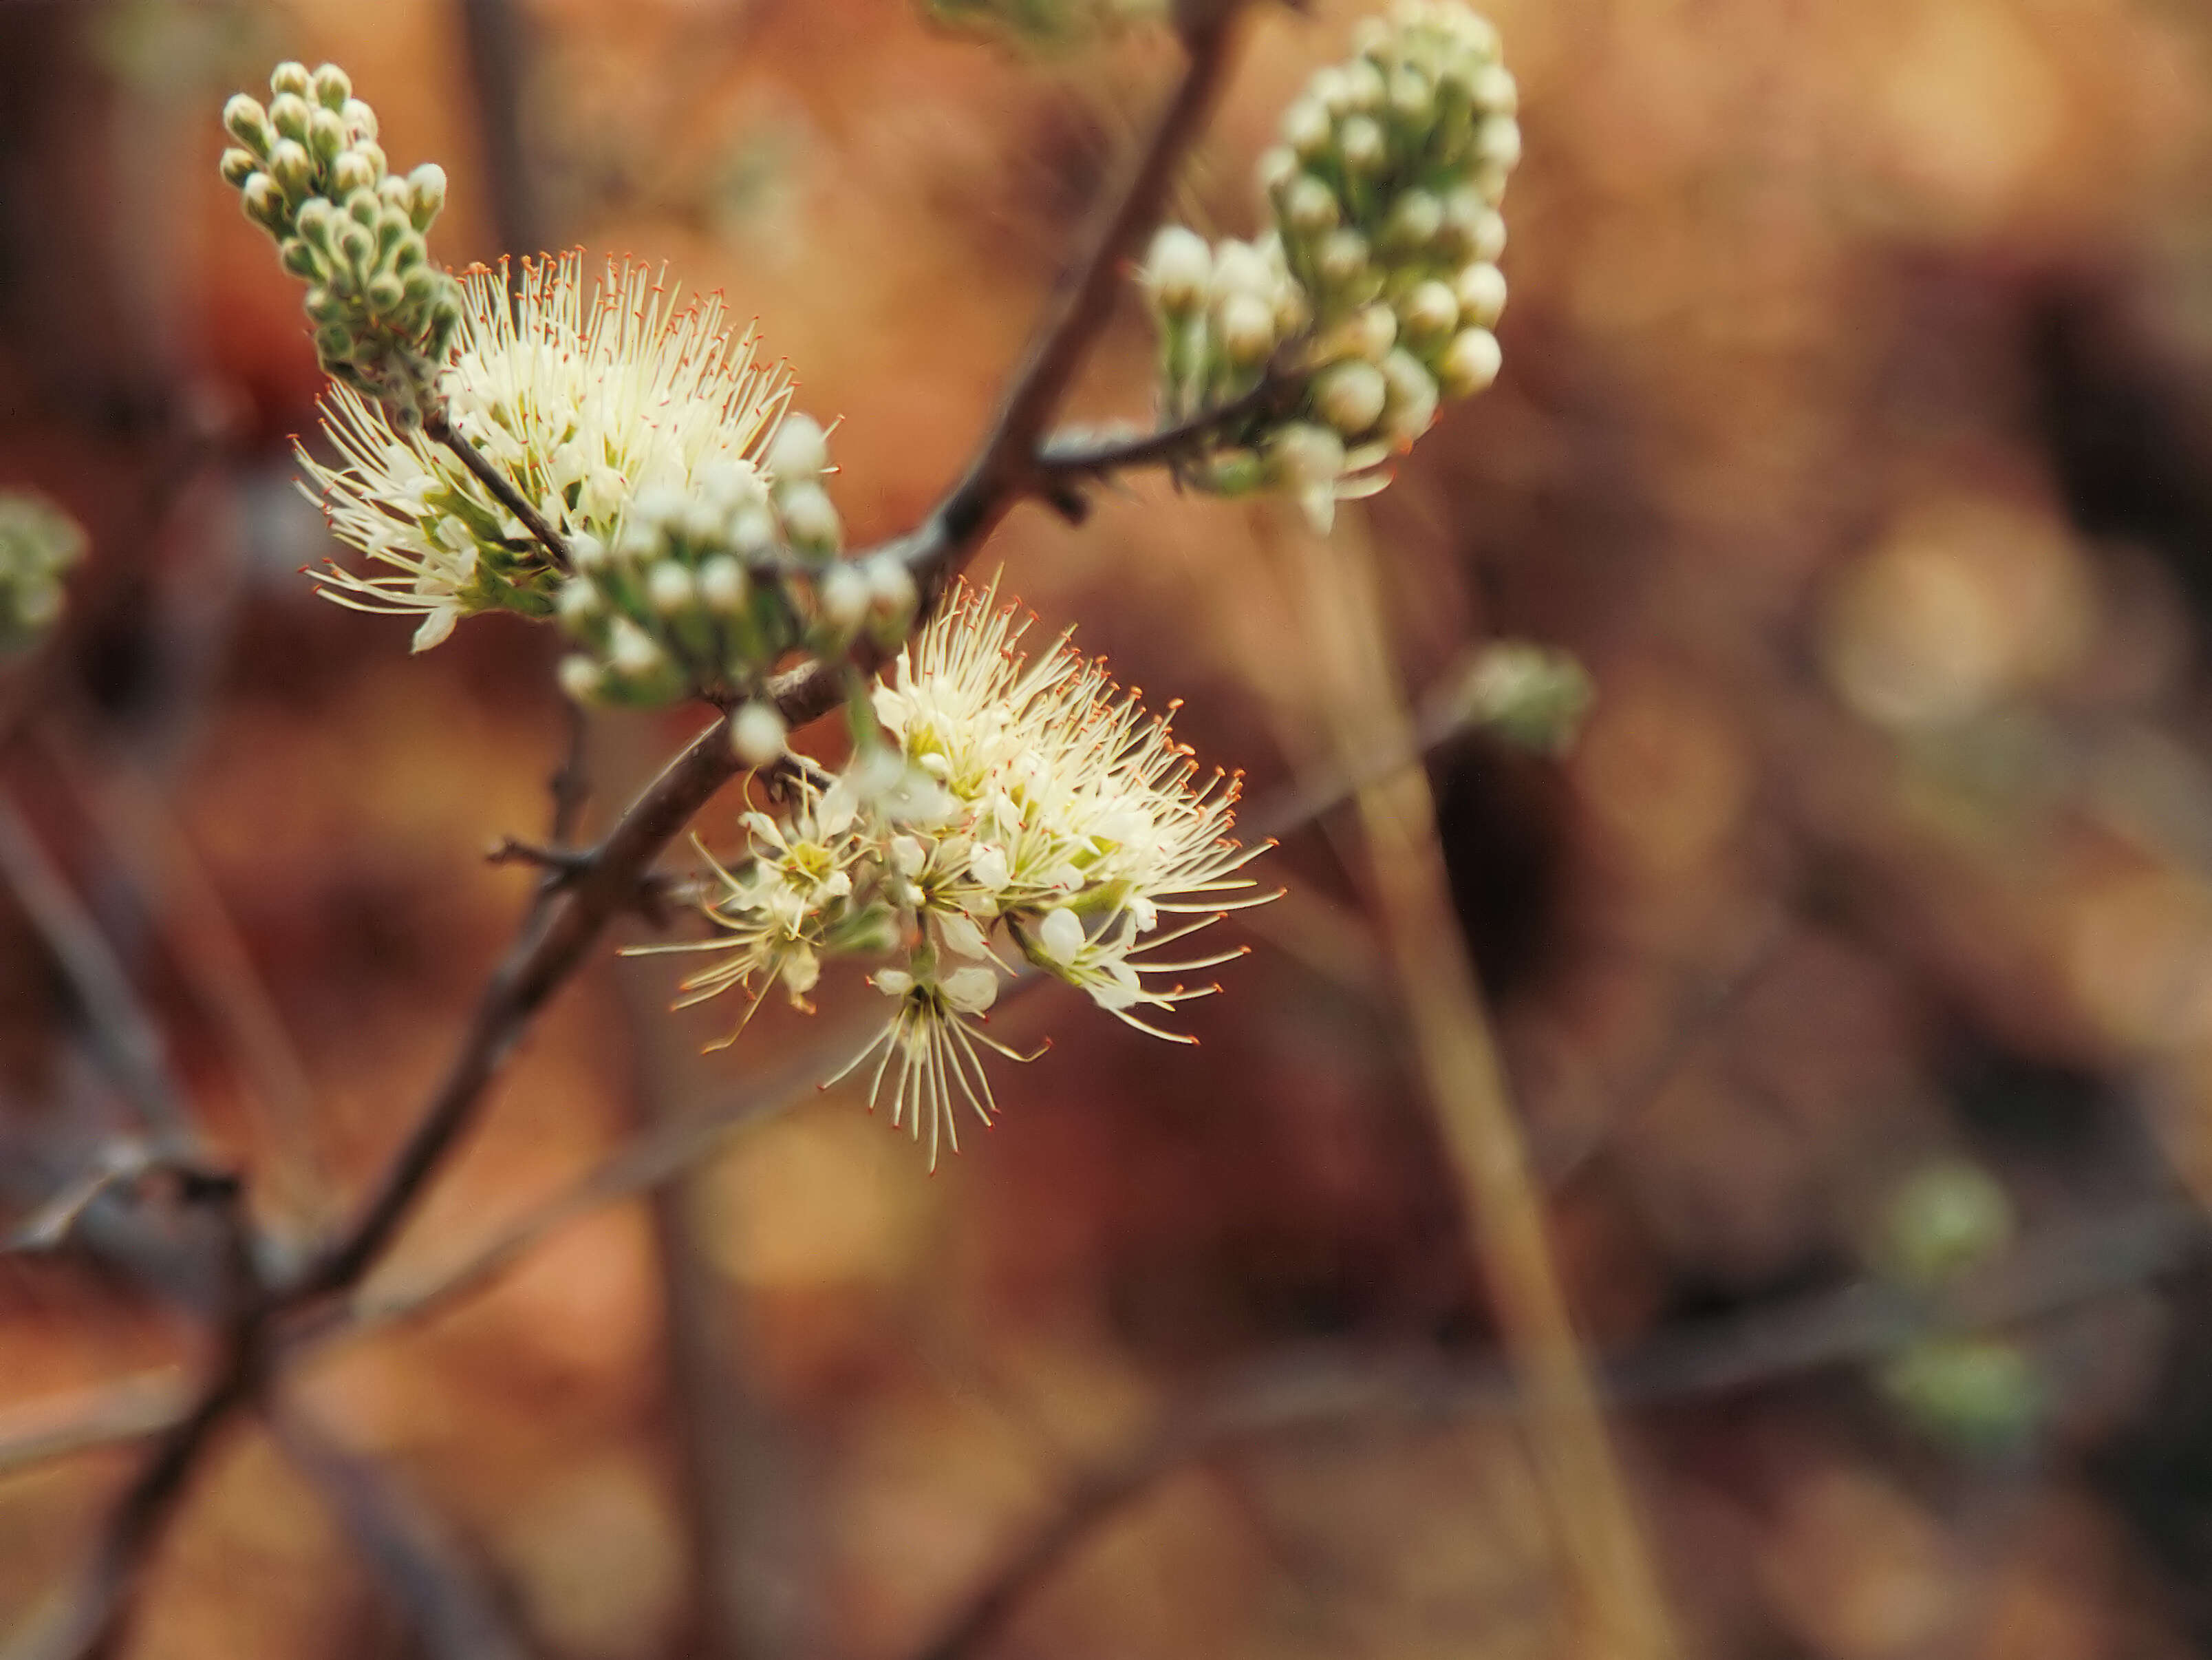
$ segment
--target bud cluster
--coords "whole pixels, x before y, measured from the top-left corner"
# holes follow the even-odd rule
[[[656,706],[693,694],[730,703],[749,698],[784,655],[798,650],[823,660],[841,656],[864,631],[887,647],[903,636],[918,603],[915,581],[894,555],[858,562],[842,559],[842,524],[820,480],[829,461],[825,434],[810,417],[786,416],[758,462],[732,457],[702,467],[688,491],[659,485],[640,491],[611,540],[578,532],[569,542],[574,569],[557,591],[557,616],[582,650],[563,661],[562,684],[580,702]],[[781,727],[765,704],[742,708],[732,725],[733,741],[757,763],[770,760],[781,750]]]
[[[354,95],[345,71],[328,63],[312,72],[289,61],[274,70],[268,106],[241,92],[225,105],[222,123],[236,145],[222,155],[222,174],[240,192],[245,213],[276,240],[285,270],[308,285],[305,305],[323,368],[335,379],[390,405],[411,425],[462,325],[462,304],[455,279],[430,260],[425,234],[445,204],[446,175],[436,164],[425,164],[403,178],[389,172],[374,109]]]
[[[1390,19],[1365,23],[1351,60],[1320,70],[1283,116],[1279,143],[1262,156],[1259,173],[1276,222],[1259,241],[1209,244],[1183,227],[1164,228],[1153,243],[1142,278],[1159,328],[1163,417],[1185,423],[1276,386],[1282,392],[1221,429],[1218,445],[1184,470],[1189,482],[1225,495],[1271,487],[1295,494],[1324,529],[1336,500],[1382,488],[1377,465],[1427,431],[1443,398],[1472,396],[1495,380],[1502,359],[1493,329],[1504,306],[1503,192],[1521,151],[1516,82],[1499,60],[1496,30],[1456,0],[1401,0]]]
[[[59,617],[64,605],[63,577],[81,559],[86,544],[83,532],[72,518],[41,496],[0,491],[0,654],[15,654],[36,643]]]

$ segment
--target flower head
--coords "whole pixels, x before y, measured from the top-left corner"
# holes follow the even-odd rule
[[[1018,961],[1081,989],[1098,1006],[1154,1036],[1189,1042],[1144,1018],[1214,989],[1179,977],[1240,955],[1240,951],[1163,961],[1162,952],[1238,904],[1258,903],[1242,869],[1259,851],[1230,839],[1237,781],[1218,774],[1205,778],[1160,718],[1062,639],[1032,659],[1019,650],[1030,623],[993,588],[958,589],[945,611],[902,652],[872,705],[886,740],[863,749],[836,780],[802,782],[799,806],[781,825],[752,814],[752,860],[726,872],[708,915],[720,933],[694,946],[720,959],[686,987],[698,998],[737,984],[811,983],[822,957],[843,952],[896,952],[897,963],[873,977],[895,1004],[890,1018],[853,1067],[880,1049],[870,1101],[890,1087],[894,1123],[929,1128],[933,1147],[960,1102],[988,1122],[995,1108],[981,1068],[983,1049],[1020,1059],[980,1027]]]
[[[769,453],[791,396],[788,372],[757,362],[754,334],[734,332],[718,295],[680,303],[653,268],[612,263],[587,299],[580,254],[525,262],[511,303],[507,265],[468,272],[454,356],[438,382],[453,423],[562,533],[615,546],[636,501],[691,496],[704,477],[773,479]],[[460,617],[497,607],[548,615],[556,578],[529,534],[453,453],[399,423],[380,404],[342,385],[325,402],[325,429],[340,456],[330,467],[301,451],[337,537],[388,569],[371,575],[335,569],[320,578],[331,598],[364,609],[421,614],[416,650],[439,643]]]

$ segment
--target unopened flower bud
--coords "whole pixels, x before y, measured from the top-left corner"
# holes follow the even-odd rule
[[[242,208],[248,217],[272,230],[281,228],[285,222],[288,210],[283,192],[266,173],[256,173],[248,177],[241,189]]]
[[[296,96],[304,100],[313,91],[313,79],[305,65],[296,61],[287,61],[278,64],[271,72],[270,84],[273,94]]]
[[[346,127],[349,141],[356,143],[375,141],[380,135],[380,124],[372,106],[356,98],[348,100],[339,112]]]
[[[1162,227],[1152,240],[1145,265],[1144,282],[1156,305],[1166,314],[1185,315],[1203,302],[1212,272],[1212,252],[1204,238],[1184,226],[1169,225]]]
[[[1328,110],[1315,98],[1309,96],[1294,100],[1285,111],[1281,122],[1281,138],[1301,160],[1311,161],[1328,150],[1333,134],[1333,125]]]
[[[1343,473],[1346,462],[1346,446],[1336,432],[1318,424],[1301,422],[1285,425],[1268,445],[1268,457],[1279,480],[1291,489],[1308,489],[1331,483]]]
[[[1454,280],[1453,289],[1463,321],[1475,327],[1493,327],[1505,307],[1508,284],[1501,271],[1494,264],[1479,263],[1464,267]]]
[[[1349,290],[1370,275],[1370,249],[1365,237],[1348,228],[1332,232],[1323,241],[1316,258],[1316,268],[1322,282],[1332,290]]]
[[[268,111],[270,126],[280,137],[304,144],[307,137],[313,107],[305,97],[286,92],[273,99]]]
[[[1406,334],[1417,339],[1434,340],[1449,333],[1458,325],[1458,305],[1449,286],[1433,279],[1418,283],[1398,304],[1398,314]]]
[[[1218,308],[1217,323],[1224,352],[1231,362],[1243,367],[1258,363],[1273,353],[1276,342],[1273,310],[1270,304],[1252,293],[1242,292],[1230,295]]]
[[[363,288],[363,297],[374,315],[383,316],[397,311],[405,302],[406,292],[403,280],[391,273],[380,271],[371,277]]]
[[[1286,145],[1275,145],[1263,151],[1255,167],[1255,176],[1264,194],[1273,199],[1303,172],[1299,156]]]
[[[650,635],[627,618],[618,617],[613,620],[610,635],[609,661],[616,672],[629,680],[645,680],[658,675],[666,666],[666,656],[660,644]]]
[[[697,599],[697,591],[692,575],[686,568],[672,560],[665,560],[653,566],[647,578],[647,597],[653,610],[665,617],[673,617],[690,608]]]
[[[1347,108],[1363,113],[1372,113],[1382,109],[1389,96],[1388,84],[1379,67],[1372,62],[1363,58],[1345,65],[1342,71],[1346,79]]]
[[[235,187],[242,186],[247,178],[258,170],[258,161],[252,152],[241,148],[231,148],[223,152],[220,165],[221,173],[226,182]]]
[[[1373,120],[1363,115],[1346,118],[1338,137],[1338,149],[1347,172],[1358,175],[1370,174],[1379,171],[1387,158],[1387,149],[1382,128]]]
[[[340,112],[353,94],[349,78],[341,67],[332,63],[325,63],[315,70],[312,77],[313,95],[322,106],[333,112]]]
[[[1502,368],[1502,350],[1495,335],[1486,328],[1474,327],[1463,330],[1455,336],[1438,361],[1437,374],[1445,394],[1456,398],[1468,397],[1485,390],[1495,381]]]
[[[1332,365],[1316,378],[1314,388],[1314,409],[1328,424],[1348,440],[1369,432],[1383,412],[1388,388],[1380,371],[1369,362],[1356,359]]]
[[[1402,68],[1389,79],[1389,100],[1391,115],[1408,128],[1422,128],[1433,120],[1435,114],[1434,90],[1429,78],[1415,68]]]
[[[447,184],[447,176],[442,167],[434,163],[424,163],[413,170],[408,176],[410,215],[417,230],[427,231],[441,211],[446,202]]]
[[[290,199],[300,199],[311,193],[314,181],[313,161],[306,146],[295,139],[285,137],[278,140],[271,149],[269,173]]]
[[[828,465],[829,455],[825,435],[818,423],[804,412],[792,412],[784,417],[763,458],[766,471],[780,483],[799,483],[817,481]]]
[[[1277,271],[1264,254],[1251,243],[1229,240],[1214,251],[1210,293],[1217,306],[1223,304],[1232,295],[1244,294],[1264,299],[1271,295],[1278,277]]]
[[[1517,113],[1519,105],[1517,84],[1515,76],[1500,64],[1492,63],[1482,67],[1474,76],[1472,86],[1472,99],[1474,105],[1486,115],[1512,116]]]
[[[582,654],[571,654],[562,658],[556,672],[561,689],[573,702],[591,703],[599,697],[605,678],[600,666],[589,657]]]
[[[744,605],[750,585],[743,567],[736,558],[727,555],[717,555],[702,563],[696,580],[699,596],[711,610],[726,616],[735,615]]]
[[[257,157],[265,157],[273,138],[266,112],[260,102],[245,93],[236,94],[226,102],[222,114],[223,127],[239,143]]]
[[[822,578],[818,592],[820,611],[824,621],[841,633],[857,629],[867,613],[870,595],[868,580],[855,566],[842,562],[831,568]]]
[[[1437,238],[1444,222],[1444,204],[1431,192],[1413,189],[1401,195],[1393,205],[1381,236],[1388,247],[1406,252],[1416,252],[1425,249]]]
[[[1508,115],[1486,116],[1476,128],[1474,150],[1477,161],[1508,172],[1516,166],[1522,156],[1522,137],[1517,120]]]
[[[743,704],[729,717],[730,745],[738,758],[755,767],[771,765],[785,754],[788,728],[783,719],[773,706],[759,700]]]
[[[355,150],[349,149],[338,154],[331,168],[331,180],[332,191],[342,199],[357,191],[375,188],[378,182],[366,159]]]
[[[765,504],[750,501],[737,508],[730,516],[726,529],[729,544],[741,555],[757,556],[772,551],[777,544],[779,533],[775,518]]]
[[[1316,71],[1309,81],[1306,95],[1332,117],[1345,114],[1351,107],[1351,89],[1345,71],[1332,64]]]
[[[1433,423],[1440,397],[1436,380],[1419,361],[1402,349],[1389,352],[1380,367],[1389,389],[1384,422],[1392,438],[1401,444],[1412,444]]]
[[[335,112],[326,108],[316,108],[312,114],[309,122],[307,144],[312,153],[325,163],[333,161],[346,146],[348,141],[343,121]]]
[[[1281,211],[1284,223],[1293,230],[1308,236],[1316,235],[1335,228],[1340,218],[1340,210],[1335,193],[1323,181],[1310,173],[1301,173],[1285,187],[1281,199]]]
[[[818,483],[808,481],[783,486],[777,490],[777,503],[787,535],[795,547],[817,553],[834,551],[842,541],[842,526],[833,503]]]
[[[912,618],[919,605],[919,593],[914,577],[902,559],[887,554],[869,562],[865,569],[869,587],[869,604],[872,613],[902,629]]]

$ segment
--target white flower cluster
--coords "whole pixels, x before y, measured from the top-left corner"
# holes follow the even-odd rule
[[[345,71],[329,63],[313,71],[289,61],[274,70],[268,106],[244,93],[234,95],[223,109],[224,126],[238,144],[222,156],[221,173],[240,192],[245,212],[276,240],[284,269],[309,284],[305,303],[322,367],[333,378],[388,405],[404,424],[420,420],[421,403],[463,321],[460,299],[453,277],[429,259],[425,234],[443,208],[447,184],[442,168],[427,163],[403,179],[389,173],[374,109],[354,95]]]
[[[63,578],[83,555],[87,538],[74,519],[42,496],[24,492],[0,491],[0,654],[15,654],[35,644],[60,617],[64,605]]]
[[[693,694],[729,702],[749,698],[781,657],[797,648],[824,660],[842,655],[864,628],[886,649],[905,635],[919,599],[913,578],[895,554],[843,562],[842,523],[820,481],[828,459],[825,434],[810,417],[789,414],[758,461],[721,459],[700,468],[689,494],[661,485],[638,494],[611,544],[585,532],[570,538],[575,569],[558,590],[557,611],[566,629],[585,649],[563,661],[562,684],[579,701],[656,706]],[[782,723],[766,702],[741,709],[732,724],[732,740],[757,764],[782,751]]]
[[[1296,496],[1318,528],[1328,528],[1336,500],[1372,493],[1387,481],[1377,468],[1432,425],[1441,400],[1478,393],[1494,381],[1503,360],[1493,332],[1507,295],[1498,261],[1506,238],[1498,206],[1521,150],[1515,80],[1499,61],[1496,29],[1456,0],[1401,0],[1390,20],[1364,24],[1351,60],[1319,70],[1283,117],[1280,144],[1263,155],[1259,171],[1276,223],[1259,241],[1211,244],[1183,227],[1166,227],[1156,237],[1142,278],[1159,326],[1163,417],[1170,423],[1191,420],[1273,387],[1279,393],[1223,429],[1218,445],[1184,470],[1188,482],[1225,495],[1274,487]]]
[[[739,480],[769,477],[767,457],[790,399],[788,373],[757,361],[755,335],[734,333],[719,295],[679,303],[651,267],[611,264],[588,298],[579,253],[549,261],[524,260],[511,301],[507,265],[468,272],[455,354],[438,382],[453,426],[578,550],[622,547],[637,504],[701,496],[710,480],[727,496]],[[319,489],[335,535],[390,570],[366,576],[336,569],[321,578],[332,599],[364,609],[421,615],[416,650],[442,642],[460,617],[494,608],[542,617],[553,613],[558,575],[528,531],[452,452],[393,418],[385,407],[339,386],[325,403],[325,429],[340,459],[328,467],[301,449],[300,459]],[[778,525],[833,546],[841,532],[816,478]]]
[[[744,986],[756,1006],[776,983],[800,1000],[817,984],[825,957],[856,952],[898,957],[872,982],[896,1005],[882,1033],[845,1070],[876,1056],[871,1104],[890,1082],[895,1123],[928,1132],[933,1164],[941,1132],[957,1152],[957,1111],[963,1102],[988,1123],[994,1109],[980,1051],[1012,1052],[978,1029],[1018,954],[1142,1031],[1185,1042],[1143,1017],[1211,991],[1171,977],[1230,960],[1237,952],[1167,962],[1158,953],[1238,904],[1255,903],[1240,871],[1260,850],[1229,840],[1237,782],[1218,775],[1201,780],[1188,752],[1097,663],[1066,645],[1026,662],[1017,649],[1028,623],[997,599],[968,588],[901,654],[890,683],[877,689],[872,709],[892,745],[863,750],[842,776],[808,781],[787,821],[750,813],[751,856],[719,872],[721,891],[707,911],[720,937],[681,949],[711,951],[718,960],[684,987],[693,1002]]]

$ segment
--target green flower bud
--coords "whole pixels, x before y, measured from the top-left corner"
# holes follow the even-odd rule
[[[1372,276],[1367,240],[1356,230],[1343,228],[1330,234],[1322,243],[1316,258],[1316,269],[1325,286],[1333,292],[1349,292],[1362,285]]]
[[[699,597],[710,610],[726,617],[742,611],[748,596],[750,582],[739,561],[727,555],[717,555],[704,562],[696,578]]]
[[[1517,113],[1519,104],[1517,85],[1515,76],[1501,64],[1493,63],[1483,66],[1474,77],[1471,88],[1473,103],[1487,115],[1512,116]]]
[[[1425,190],[1411,190],[1400,196],[1392,207],[1381,236],[1385,246],[1396,252],[1414,252],[1426,249],[1438,236],[1444,222],[1445,207],[1437,197]]]
[[[304,97],[287,93],[273,99],[268,111],[270,125],[279,137],[304,145],[307,139],[313,107]]]
[[[324,107],[335,113],[342,112],[352,95],[351,83],[344,70],[334,63],[325,63],[314,71],[312,79],[313,95]]]
[[[1381,127],[1366,116],[1354,116],[1346,119],[1338,135],[1338,152],[1347,172],[1356,175],[1372,174],[1380,171],[1387,158],[1387,148]]]
[[[903,635],[919,607],[919,593],[915,579],[904,562],[894,555],[884,555],[870,561],[864,569],[868,585],[870,613],[885,627],[886,632],[895,637]]]
[[[363,295],[372,313],[380,316],[387,315],[400,309],[406,298],[405,288],[401,279],[388,272],[380,272],[369,278],[364,286]]]
[[[1466,265],[1454,279],[1453,290],[1463,320],[1476,327],[1492,328],[1502,314],[1507,298],[1507,283],[1502,272],[1494,264],[1482,263]]]
[[[823,620],[842,635],[857,629],[867,613],[871,597],[868,578],[854,565],[841,563],[831,568],[822,578],[818,593],[818,603]]]
[[[2009,1244],[2014,1228],[2014,1209],[2003,1187],[1979,1166],[1964,1160],[1948,1159],[1920,1168],[1898,1187],[1886,1207],[1875,1254],[1878,1264],[1893,1278],[1916,1286],[1932,1287],[2002,1253]]]
[[[1332,428],[1348,441],[1367,433],[1382,416],[1388,389],[1381,372],[1370,362],[1355,359],[1332,365],[1317,376],[1314,384],[1314,410]]]
[[[768,702],[755,701],[741,705],[729,718],[730,746],[738,758],[755,767],[769,766],[781,758],[786,751],[788,728],[779,713]]]
[[[348,149],[337,155],[331,170],[331,188],[338,199],[347,199],[358,191],[374,189],[378,179],[366,159],[355,150]]]
[[[343,322],[324,322],[314,331],[313,339],[319,355],[327,364],[344,362],[350,356],[354,344],[352,333]]]
[[[558,681],[562,690],[573,702],[589,703],[599,701],[605,691],[605,677],[599,665],[587,656],[571,654],[562,660],[557,671]]]
[[[1309,238],[1335,228],[1340,218],[1340,208],[1334,192],[1322,180],[1309,173],[1300,173],[1285,186],[1280,198],[1283,222],[1292,230]]]
[[[556,611],[562,623],[573,633],[584,634],[605,615],[598,585],[580,571],[562,582],[556,599]],[[572,539],[570,545],[573,558],[576,546]]]
[[[1417,359],[1401,348],[1388,354],[1379,367],[1389,388],[1384,424],[1395,441],[1410,446],[1433,423],[1440,398],[1437,381]]]
[[[698,589],[690,571],[673,560],[664,560],[652,567],[647,577],[647,598],[652,608],[664,617],[672,617],[692,608],[698,602]]]
[[[1226,297],[1217,308],[1216,319],[1224,352],[1231,362],[1247,368],[1264,361],[1273,351],[1276,343],[1273,309],[1269,303],[1251,292],[1235,292]]]
[[[1345,471],[1347,455],[1342,439],[1331,429],[1310,423],[1294,423],[1282,428],[1268,446],[1267,458],[1277,482],[1295,490],[1331,485]]]
[[[350,147],[368,166],[377,181],[380,182],[388,172],[387,159],[384,151],[373,139],[356,139]]]
[[[221,173],[225,181],[234,187],[240,187],[259,168],[255,153],[244,149],[233,148],[224,150],[220,163]]]
[[[410,195],[410,210],[416,229],[427,232],[443,209],[447,196],[447,176],[442,167],[434,163],[424,163],[407,175]]]
[[[1382,70],[1371,61],[1362,58],[1345,65],[1342,71],[1345,77],[1346,107],[1352,112],[1370,114],[1381,111],[1389,99],[1389,88]]]
[[[1403,127],[1417,131],[1425,128],[1436,117],[1435,93],[1430,80],[1417,69],[1402,68],[1389,79],[1389,100],[1390,113]]]
[[[1455,334],[1437,362],[1437,377],[1444,394],[1455,398],[1469,397],[1487,389],[1495,381],[1502,368],[1502,350],[1494,334],[1487,328],[1470,327]]]
[[[363,229],[372,229],[380,220],[381,210],[381,201],[374,190],[364,188],[353,192],[344,198],[343,204],[345,216]]]
[[[246,216],[273,232],[281,231],[289,216],[289,210],[283,191],[266,173],[255,173],[247,179],[241,188],[241,204]]]
[[[843,526],[832,502],[818,483],[809,481],[784,485],[777,489],[777,503],[787,534],[795,548],[818,556],[834,553],[842,543]]]
[[[272,94],[293,96],[305,100],[313,92],[313,79],[304,64],[295,61],[286,61],[278,64],[272,71],[270,82]]]
[[[315,169],[313,159],[305,145],[289,137],[280,138],[271,149],[269,173],[291,202],[298,203],[314,192]]]
[[[2012,1449],[2032,1432],[2043,1405],[2044,1387],[2031,1360],[2016,1345],[1990,1337],[1927,1338],[1881,1368],[1876,1378],[1883,1394],[1926,1435],[1967,1451],[1996,1453]]]
[[[825,435],[819,423],[805,413],[794,411],[785,417],[763,458],[766,470],[780,483],[817,481],[828,466],[829,456]]]
[[[306,241],[295,236],[286,239],[280,246],[280,261],[288,274],[303,279],[313,279],[319,274],[320,262],[315,252]]]
[[[1487,729],[1516,746],[1539,754],[1561,755],[1571,747],[1595,692],[1589,674],[1570,654],[1524,641],[1500,641],[1484,646],[1477,654],[1453,698],[1453,708],[1462,721]]]
[[[347,144],[347,137],[342,119],[334,111],[319,107],[311,115],[308,130],[308,147],[313,155],[326,165],[334,161]]]
[[[373,107],[365,101],[355,98],[347,100],[339,112],[345,125],[349,143],[374,142],[380,135],[380,125]]]
[[[1294,101],[1285,112],[1280,129],[1283,141],[1301,161],[1312,161],[1324,154],[1330,147],[1334,129],[1329,112],[1319,100],[1309,95]]]
[[[238,143],[256,157],[265,157],[273,139],[266,111],[258,100],[242,92],[228,100],[222,116],[224,128]]]
[[[1476,128],[1474,148],[1477,161],[1503,171],[1510,171],[1519,163],[1522,154],[1522,137],[1517,121],[1509,115],[1486,116]]]
[[[1451,332],[1459,325],[1458,305],[1449,286],[1432,279],[1419,283],[1400,301],[1397,310],[1405,335],[1418,341],[1435,341]]]
[[[1212,250],[1200,235],[1181,225],[1166,225],[1155,234],[1146,260],[1143,280],[1154,304],[1167,316],[1187,315],[1203,303],[1212,274]]]

